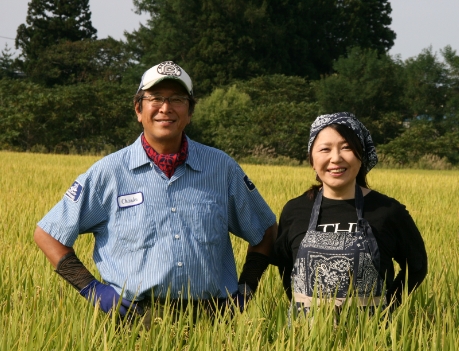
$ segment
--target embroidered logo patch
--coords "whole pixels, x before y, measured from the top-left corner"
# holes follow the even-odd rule
[[[157,68],[157,72],[160,74],[164,75],[181,76],[181,69],[178,65],[171,61],[167,61],[160,63]]]
[[[251,182],[247,175],[245,175],[243,179],[245,184],[249,191],[253,191],[255,189],[255,185]]]
[[[79,199],[83,191],[83,186],[77,181],[75,181],[70,188],[66,191],[65,196],[66,196],[72,200],[74,202],[78,202]]]
[[[117,200],[118,200],[118,206],[121,208],[136,206],[142,203],[143,203],[144,199],[143,197],[143,193],[140,192],[138,193],[123,195],[119,196]]]

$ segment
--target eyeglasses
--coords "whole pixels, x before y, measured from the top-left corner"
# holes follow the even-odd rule
[[[189,99],[187,96],[174,95],[169,97],[165,97],[158,95],[146,95],[141,98],[149,101],[153,107],[161,107],[164,103],[167,100],[170,105],[174,107],[179,107],[185,105],[186,103]]]

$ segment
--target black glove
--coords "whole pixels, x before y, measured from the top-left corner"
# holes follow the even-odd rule
[[[56,267],[56,272],[72,285],[84,297],[88,300],[92,300],[94,305],[99,301],[99,306],[104,312],[109,313],[116,308],[120,299],[120,296],[113,287],[102,283],[95,278],[86,268],[73,251],[72,251],[61,258]],[[133,311],[141,314],[142,312],[138,305],[129,300],[122,298],[119,310],[120,316],[124,316],[128,313],[129,308]]]
[[[246,257],[246,261],[243,267],[243,269],[238,282],[238,285],[247,284],[253,294],[256,290],[259,282],[264,272],[269,265],[270,260],[268,256],[262,254],[257,252],[249,252]]]

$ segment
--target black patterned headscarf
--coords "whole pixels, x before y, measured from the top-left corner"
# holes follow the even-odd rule
[[[378,160],[373,142],[370,134],[366,127],[352,114],[347,112],[341,112],[337,113],[318,116],[313,123],[311,127],[308,148],[308,153],[310,153],[313,142],[320,131],[331,124],[339,124],[344,125],[353,131],[358,136],[363,148],[363,165],[365,166],[367,173],[377,164]]]

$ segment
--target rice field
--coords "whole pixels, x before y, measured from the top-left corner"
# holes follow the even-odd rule
[[[369,175],[369,183],[372,188],[395,198],[406,205],[424,237],[429,259],[429,273],[420,288],[413,294],[392,314],[382,310],[371,316],[351,305],[344,309],[339,320],[335,323],[332,308],[325,307],[315,310],[307,317],[288,320],[289,302],[282,289],[282,284],[275,267],[270,267],[263,277],[256,295],[245,312],[232,318],[227,313],[212,322],[205,314],[195,324],[186,310],[175,323],[168,317],[156,321],[150,331],[142,330],[140,320],[129,326],[117,324],[115,320],[94,308],[53,271],[52,267],[33,242],[33,232],[37,222],[62,196],[74,179],[96,161],[98,157],[50,155],[0,152],[0,350],[243,350],[459,350],[459,205],[459,171],[432,171],[375,169]],[[314,179],[311,168],[305,167],[242,165],[278,217],[286,201],[301,194]],[[92,239],[90,235],[79,238],[75,248],[80,258],[92,272],[96,272],[92,259]],[[242,267],[247,245],[236,238],[234,244],[238,267]]]

